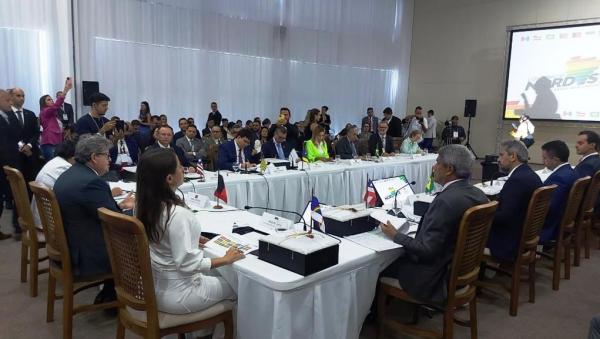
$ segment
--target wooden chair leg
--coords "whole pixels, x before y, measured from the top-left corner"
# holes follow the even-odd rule
[[[48,284],[47,307],[47,317],[46,321],[51,323],[54,319],[54,305],[56,297],[56,279],[53,274],[49,274],[48,280]]]
[[[30,288],[30,297],[37,297],[38,293],[38,280],[39,258],[39,251],[32,246],[29,247],[30,251],[29,258],[30,258],[29,262]]]
[[[447,309],[444,313],[443,326],[443,338],[448,339],[452,339],[453,337],[454,312],[455,311],[451,309]]]
[[[20,280],[22,283],[27,282],[27,265],[30,261],[28,257],[28,247],[25,243],[25,239],[24,238],[21,244],[21,268],[20,272],[21,276],[20,275]]]
[[[582,234],[578,234],[575,238],[574,245],[574,251],[573,266],[578,267],[580,266],[581,255],[581,251],[582,243],[583,239]]]
[[[117,327],[116,339],[124,339],[125,337],[125,328],[121,322],[118,318]]]
[[[72,281],[68,281],[67,279],[64,279],[63,284],[63,339],[72,339],[73,315],[73,297],[74,299],[73,290],[73,286]]]
[[[224,325],[225,333],[224,338],[227,339],[233,339],[233,314],[231,311],[228,316],[224,319]]]
[[[553,268],[553,279],[552,286],[553,290],[558,291],[559,289],[560,276],[561,266],[562,252],[562,244],[557,244],[556,247],[554,255]]]
[[[590,258],[590,244],[592,237],[591,226],[591,222],[588,222],[586,226],[585,227],[584,234],[585,234],[584,238],[585,254],[585,258],[588,259]]]
[[[518,307],[519,297],[520,272],[520,264],[515,263],[513,270],[512,276],[510,296],[510,301],[509,314],[512,316],[516,316]]]
[[[476,302],[476,298],[473,298],[469,304],[470,317],[470,321],[471,339],[477,339],[478,335],[477,316]]]
[[[564,246],[564,250],[563,251],[564,257],[565,271],[564,278],[568,280],[570,279],[571,263],[570,261],[571,249],[570,243],[566,243]]]
[[[529,264],[529,302],[531,303],[535,303],[535,289],[536,271],[536,267],[535,269],[536,264],[535,261]]]
[[[185,333],[179,333],[178,335],[178,339],[185,339],[186,335],[185,337]]]

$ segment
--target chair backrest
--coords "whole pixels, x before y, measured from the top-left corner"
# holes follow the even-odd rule
[[[208,166],[208,170],[216,170],[218,166],[217,151],[218,153],[219,145],[217,144],[211,144],[213,145],[209,145],[207,153],[207,158],[209,162]]]
[[[63,271],[70,276],[71,272],[71,265],[70,254],[59,205],[52,190],[43,184],[38,182],[30,182],[29,185],[34,195],[38,209],[38,211],[44,232],[46,241],[46,251],[50,259],[61,264]]]
[[[582,218],[587,216],[591,216],[593,214],[595,205],[597,200],[600,193],[600,170],[595,173],[590,182],[586,192],[585,196],[581,205],[580,216],[578,217]]]
[[[470,286],[478,278],[482,257],[496,209],[498,205],[498,201],[492,201],[487,203],[471,207],[465,211],[460,223],[456,243],[455,251],[452,262],[448,292],[449,306],[453,300],[457,287]]]
[[[122,306],[126,306],[141,311],[145,311],[147,315],[147,324],[148,328],[158,329],[158,316],[151,268],[148,239],[143,225],[137,218],[129,216],[100,207],[98,211],[104,233],[104,237],[111,264],[118,299]]]
[[[28,233],[28,237],[33,242],[37,242],[37,231],[34,219],[33,217],[26,184],[22,173],[17,169],[7,166],[3,166],[3,169],[9,182],[15,203],[18,216],[18,221],[22,229],[26,230]]]
[[[528,253],[535,257],[536,248],[539,241],[539,235],[544,224],[553,194],[558,186],[554,184],[552,185],[540,187],[533,192],[530,200],[523,226],[518,255],[524,255]]]
[[[560,241],[565,234],[573,233],[576,225],[578,213],[584,198],[586,189],[587,189],[591,180],[590,176],[585,176],[575,181],[569,193],[562,220],[561,221],[559,233],[559,239]]]

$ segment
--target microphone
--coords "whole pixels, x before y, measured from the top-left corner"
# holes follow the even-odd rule
[[[400,191],[404,188],[410,185],[415,185],[416,183],[415,181],[411,181],[411,182],[405,184],[398,189],[396,191],[394,195],[394,206],[389,212],[388,210],[388,214],[398,217],[404,217],[404,216],[401,211],[401,209],[397,208],[397,196]]]
[[[306,231],[307,227],[307,225],[306,221],[302,215],[294,211],[292,211],[277,209],[265,207],[255,206],[251,206],[248,205],[244,206],[245,211],[246,210],[255,209],[261,209],[267,211],[274,211],[287,213],[291,213],[300,217],[304,225],[304,231]],[[310,227],[309,233],[312,233],[312,224]]]
[[[494,179],[495,177],[498,182],[498,178],[497,175],[501,174],[505,174],[505,173],[501,171],[496,171],[498,172],[493,173],[491,177],[490,184],[490,186],[493,186]]]

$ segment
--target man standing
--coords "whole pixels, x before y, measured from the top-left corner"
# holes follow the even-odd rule
[[[36,115],[31,111],[23,108],[25,98],[25,94],[23,90],[19,88],[14,88],[9,90],[12,98],[12,110],[19,122],[21,129],[20,139],[18,144],[21,160],[23,174],[26,182],[34,180],[38,172],[41,167],[39,159],[40,152],[38,142],[40,135],[40,129]]]
[[[442,138],[445,145],[452,144],[461,144],[466,138],[466,134],[463,127],[458,124],[459,118],[455,114],[451,119],[451,124],[446,126],[442,133]]]
[[[287,160],[291,149],[290,148],[286,141],[287,135],[287,131],[285,127],[281,126],[276,126],[273,138],[264,144],[261,149],[261,152],[264,158],[275,158],[283,160]]]
[[[197,164],[199,160],[205,160],[207,156],[205,146],[202,140],[197,138],[197,130],[196,126],[192,125],[188,125],[185,136],[181,138],[176,141],[176,145],[184,151],[186,156],[191,164],[193,165]]]
[[[386,155],[394,153],[393,146],[393,142],[391,137],[388,132],[388,123],[382,120],[379,124],[377,133],[373,133],[370,138],[368,143],[368,147],[369,153],[373,156],[377,154],[382,155]]]
[[[74,112],[73,107],[70,103],[63,102],[63,105],[59,108],[58,115],[58,116],[62,123],[64,127],[70,126],[74,124]],[[64,96],[63,92],[59,90],[56,94],[56,98],[58,99],[60,97]]]
[[[90,113],[79,118],[76,124],[76,131],[80,136],[84,134],[98,134],[106,137],[114,128],[116,125],[116,120],[109,121],[105,116],[108,109],[110,98],[102,93],[96,93],[91,95],[90,99],[91,103],[91,109]]]
[[[320,124],[322,124],[325,129],[325,133],[328,134],[330,134],[330,130],[331,120],[330,115],[326,112],[328,112],[328,106],[325,106],[325,105],[321,107],[321,119]]]
[[[414,115],[410,115],[405,118],[408,122],[408,126],[405,137],[408,137],[412,131],[417,130],[424,134],[428,129],[428,120],[423,117],[422,108],[421,106],[416,106]]]
[[[18,120],[12,110],[11,103],[11,97],[8,92],[0,89],[0,167],[7,165],[16,168],[20,170],[20,155],[18,143],[20,138],[21,128]],[[0,173],[0,217],[4,208],[4,204],[7,199],[12,199],[10,187],[3,170]],[[0,233],[0,240],[10,238],[10,234]],[[20,237],[20,228],[15,227],[16,237]]]
[[[299,150],[301,149],[301,142],[298,136],[298,128],[290,123],[291,111],[286,107],[281,107],[280,110],[279,117],[276,122],[276,123],[271,125],[269,132],[269,138],[273,137],[276,126],[281,126],[285,127],[287,131],[287,135],[286,139],[289,146],[294,149]]]
[[[574,177],[577,179],[587,176],[593,177],[596,172],[600,169],[600,158],[597,149],[600,144],[600,137],[595,131],[581,131],[577,137],[577,141],[575,146],[577,154],[581,156],[581,158],[575,168]]]
[[[383,112],[385,118],[384,119],[387,123],[388,124],[388,128],[387,135],[391,137],[401,137],[403,136],[402,125],[402,120],[397,117],[393,115],[393,111],[390,107],[386,107]]]
[[[109,171],[110,162],[109,153],[112,143],[104,137],[96,135],[80,138],[76,147],[75,156],[76,163],[60,175],[54,185],[53,189],[60,207],[71,258],[73,272],[76,277],[88,277],[110,273],[111,269],[97,209],[103,207],[115,211],[133,209],[135,201],[131,193],[119,205],[114,201],[109,185],[100,177]],[[103,302],[115,299],[114,283],[107,281],[103,289],[96,298],[96,302]]]
[[[345,136],[341,137],[335,146],[336,155],[340,156],[341,159],[353,159],[358,157],[358,153],[356,143],[358,140],[358,132],[357,127],[353,125],[348,128]]]
[[[534,144],[534,139],[533,135],[535,130],[535,127],[531,121],[528,115],[522,115],[519,120],[519,125],[516,127],[514,136],[515,140],[519,140],[525,144],[527,148]],[[513,126],[514,129],[514,123]]]
[[[448,282],[451,264],[460,223],[465,211],[474,206],[486,203],[489,201],[481,190],[474,187],[468,182],[475,159],[470,151],[462,145],[450,145],[440,149],[438,157],[433,167],[434,181],[443,187],[441,192],[435,197],[426,213],[421,219],[418,230],[414,238],[397,231],[390,223],[380,225],[383,232],[396,243],[402,245],[400,257],[382,273],[383,276],[398,279],[400,287],[416,300],[433,303],[437,305],[443,305],[448,297]]]
[[[222,116],[218,109],[218,106],[216,102],[211,102],[211,112],[209,112],[207,121],[209,120],[213,120],[216,126],[220,126],[221,124]]]
[[[426,149],[430,152],[434,151],[433,150],[433,140],[435,140],[436,136],[437,121],[434,115],[434,111],[430,109],[427,113],[428,117],[427,118],[427,123],[428,129],[423,133],[424,141],[419,145],[421,149]]]
[[[180,118],[178,122],[178,124],[180,129],[181,130],[174,134],[174,135],[173,139],[176,144],[178,140],[186,135],[187,131],[187,127],[189,126],[189,123],[187,119],[185,118]]]
[[[364,127],[365,123],[368,123],[370,128],[369,132],[376,133],[379,121],[379,119],[378,118],[374,116],[374,111],[372,107],[368,107],[367,110],[367,116],[362,118],[362,123],[360,124]]]
[[[233,170],[233,164],[237,163],[242,169],[250,167],[255,161],[252,155],[252,147],[248,147],[251,143],[252,134],[249,128],[244,128],[239,131],[236,137],[232,140],[220,145],[218,156],[218,168],[221,170]]]
[[[516,256],[522,232],[523,225],[530,199],[534,191],[542,185],[540,178],[527,164],[529,156],[526,146],[521,141],[511,140],[501,142],[498,160],[500,169],[504,172],[508,172],[508,178],[499,194],[498,201],[499,205],[494,218],[487,244],[492,257],[501,262],[513,262]]]
[[[546,143],[541,147],[543,164],[552,172],[542,184],[545,186],[556,184],[557,188],[553,193],[545,223],[541,231],[539,243],[546,246],[551,240],[556,240],[559,227],[564,211],[569,192],[575,179],[573,174],[573,170],[568,162],[569,154],[568,146],[564,142],[559,140],[555,140]]]

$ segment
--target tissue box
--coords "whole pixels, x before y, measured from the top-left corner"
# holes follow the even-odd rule
[[[313,233],[314,238],[310,238],[305,235],[299,235],[294,231],[287,231],[266,236],[259,239],[259,259],[291,271],[301,275],[306,276],[338,264],[339,254],[339,244],[338,240],[324,234],[316,232]]]

